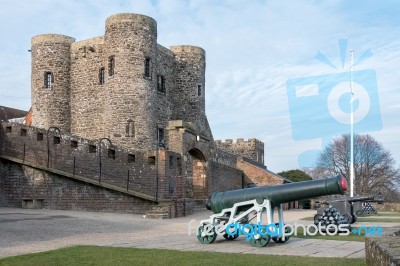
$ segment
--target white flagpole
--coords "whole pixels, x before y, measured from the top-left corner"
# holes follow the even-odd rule
[[[354,197],[354,123],[353,104],[354,100],[353,85],[353,66],[354,54],[354,50],[350,50],[351,56],[350,77],[351,102],[351,107],[350,122],[351,126],[350,135],[351,141],[350,146],[350,193],[350,197]]]

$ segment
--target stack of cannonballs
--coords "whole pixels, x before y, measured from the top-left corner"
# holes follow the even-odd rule
[[[330,206],[324,210],[323,213],[314,217],[314,224],[317,225],[320,223],[323,226],[327,226],[331,224],[337,225],[344,224],[348,224],[348,222],[340,213],[337,209],[331,206]]]
[[[364,214],[376,214],[377,212],[373,206],[368,202],[365,202],[364,201],[362,210]]]

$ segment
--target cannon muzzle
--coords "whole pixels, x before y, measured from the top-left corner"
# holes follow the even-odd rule
[[[336,176],[336,177],[291,183],[281,185],[257,187],[237,190],[213,193],[208,199],[206,203],[206,208],[213,211],[215,213],[219,213],[224,209],[231,208],[236,203],[252,200],[256,199],[259,204],[263,203],[264,200],[270,200],[273,207],[277,207],[280,204],[299,200],[334,194],[343,194],[347,189],[347,183],[345,178],[341,176]]]

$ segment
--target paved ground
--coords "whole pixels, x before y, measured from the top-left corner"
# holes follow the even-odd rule
[[[254,248],[242,237],[234,241],[225,241],[221,236],[212,244],[208,245],[200,244],[195,235],[195,228],[200,220],[207,218],[211,213],[206,211],[197,213],[188,217],[169,220],[147,219],[139,215],[68,211],[48,210],[34,210],[10,208],[0,208],[0,258],[22,254],[49,250],[74,245],[91,245],[125,247],[153,248],[185,250],[245,253],[260,254],[295,255],[325,257],[342,257],[361,258],[365,257],[363,242],[336,241],[328,240],[291,238],[286,244],[277,244],[272,241],[264,248]],[[285,222],[293,223],[304,217],[314,216],[315,211],[311,210],[285,211]],[[188,235],[188,223],[193,219],[192,235]],[[385,224],[380,223],[382,227],[396,225],[392,223]]]

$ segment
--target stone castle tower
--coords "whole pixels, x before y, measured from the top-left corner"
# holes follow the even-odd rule
[[[205,112],[205,51],[200,47],[182,45],[173,46],[169,49],[157,44],[157,24],[155,20],[147,16],[135,14],[117,14],[106,19],[105,35],[77,42],[71,37],[53,34],[38,35],[32,38],[32,125],[38,127],[47,129],[51,126],[57,126],[62,132],[91,139],[107,137],[116,145],[129,148],[134,147],[140,150],[153,150],[159,143],[168,144],[167,123],[172,120],[182,120],[190,123],[196,132],[212,140],[212,135]]]

